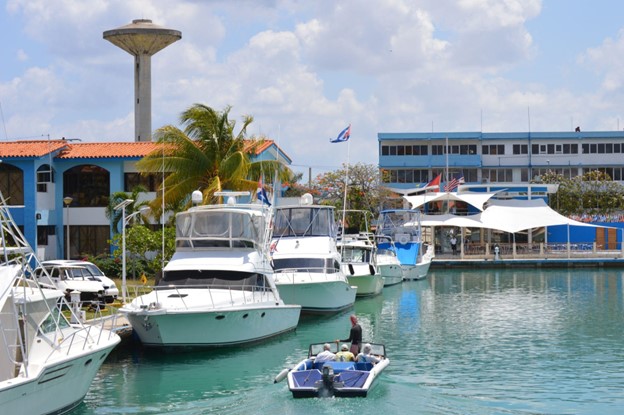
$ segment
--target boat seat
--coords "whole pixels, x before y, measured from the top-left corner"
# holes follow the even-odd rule
[[[328,361],[326,362],[322,362],[314,363],[314,369],[317,369],[322,372],[323,366],[328,365],[332,367],[335,374],[348,370],[355,370],[355,362],[344,362]]]
[[[368,362],[359,362],[355,363],[355,370],[368,371],[372,370],[373,366],[373,364]]]

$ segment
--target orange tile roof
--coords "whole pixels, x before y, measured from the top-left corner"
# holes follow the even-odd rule
[[[113,158],[144,157],[154,150],[159,149],[161,144],[154,142],[73,142],[64,140],[35,140],[31,141],[0,142],[0,158],[5,157],[41,157],[59,151],[55,158],[62,159],[91,158]],[[258,155],[267,150],[271,146],[276,144],[273,140],[266,140],[263,144],[254,150],[254,154]],[[252,144],[250,140],[245,140],[248,141],[245,149],[249,150]]]
[[[69,142],[62,140],[36,140],[30,141],[0,142],[0,157],[41,157],[70,145]]]
[[[73,143],[56,157],[62,159],[89,158],[96,158],[141,157],[145,156],[154,150],[159,148],[160,144],[155,142],[100,142],[96,143]]]

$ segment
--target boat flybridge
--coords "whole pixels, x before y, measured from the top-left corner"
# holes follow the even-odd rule
[[[370,212],[362,210],[343,210],[343,218],[348,212],[352,218],[359,216],[363,216],[364,230],[356,233],[347,233],[346,226],[339,236],[338,241],[338,249],[341,255],[341,266],[343,271],[346,275],[350,284],[357,287],[357,297],[364,297],[377,295],[382,292],[384,285],[384,279],[377,266],[377,249],[374,243],[373,234],[369,232],[368,219]],[[346,223],[345,218],[342,223]]]
[[[351,285],[341,269],[340,262],[341,258],[337,248],[337,230],[334,214],[334,206],[314,205],[312,195],[306,193],[300,198],[299,203],[276,206],[271,247],[275,281],[281,296],[287,303],[300,304],[304,313],[336,313],[353,306],[358,288]]]
[[[404,279],[421,279],[426,277],[432,260],[434,256],[434,249],[432,245],[425,246],[422,241],[422,231],[420,221],[420,211],[416,210],[402,209],[391,209],[382,211],[377,222],[377,230],[376,239],[378,250],[391,250],[395,252],[403,270]]]
[[[296,329],[302,306],[285,304],[274,283],[268,248],[270,239],[272,208],[258,203],[238,203],[236,197],[249,196],[249,192],[220,192],[215,195],[227,198],[227,204],[199,205],[202,198],[201,192],[197,191],[192,194],[195,206],[176,215],[176,251],[163,271],[163,277],[150,293],[138,297],[120,309],[127,317],[142,342],[149,346],[222,346],[257,341]]]

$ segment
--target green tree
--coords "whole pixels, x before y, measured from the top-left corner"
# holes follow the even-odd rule
[[[127,274],[131,277],[140,275],[144,272],[149,275],[154,275],[162,268],[162,264],[168,262],[175,251],[175,228],[170,226],[164,228],[165,236],[164,262],[163,260],[162,237],[164,229],[152,230],[145,226],[139,225],[130,226],[126,231],[126,262]],[[116,234],[111,242],[116,248],[113,253],[113,259],[115,263],[119,264],[122,259],[122,242],[120,234]]]
[[[137,163],[139,171],[149,173],[167,171],[164,183],[166,208],[168,210],[183,202],[188,204],[190,195],[194,190],[202,191],[204,203],[215,202],[214,192],[226,190],[241,190],[254,191],[257,187],[257,181],[264,174],[266,182],[271,182],[275,172],[279,172],[281,180],[289,179],[288,169],[275,160],[251,161],[250,154],[254,153],[265,143],[265,139],[246,139],[246,130],[253,120],[252,116],[244,116],[241,128],[236,132],[236,122],[229,119],[231,107],[227,107],[222,111],[217,111],[203,104],[195,104],[181,114],[180,121],[184,129],[169,125],[160,128],[154,133],[163,147],[152,152]],[[162,191],[150,205],[156,214],[160,213],[162,202]]]
[[[127,199],[133,200],[134,201],[125,207],[125,212],[126,218],[149,204],[147,200],[139,201],[140,193],[144,193],[148,190],[142,186],[136,186],[130,194],[123,192],[116,192],[111,195],[109,199],[109,203],[106,207],[105,214],[108,219],[112,221],[113,231],[115,233],[121,232],[119,224],[122,220],[122,211],[114,209],[117,205]],[[144,215],[140,214],[135,216],[135,218],[143,223],[147,224],[148,220]]]
[[[565,215],[600,214],[608,214],[624,210],[624,188],[618,183],[613,181],[610,176],[603,172],[595,170],[570,179],[554,172],[550,172],[542,176],[542,182],[547,183],[555,183],[559,185],[557,192],[549,200],[549,204],[552,208]]]
[[[347,174],[347,165],[343,164],[342,169],[318,175],[313,186],[323,202],[335,206],[340,216],[344,205],[344,199],[345,179],[348,177],[346,210],[361,210],[369,212],[376,218],[383,200],[391,195],[381,184],[380,175],[378,167],[368,164],[359,163],[348,166],[348,176]],[[364,231],[364,218],[362,214],[353,213],[348,215],[347,222],[351,228],[357,228]]]

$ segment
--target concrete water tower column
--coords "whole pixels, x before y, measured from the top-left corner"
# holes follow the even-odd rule
[[[169,29],[153,24],[151,20],[143,19],[136,19],[130,24],[116,29],[105,31],[102,37],[135,57],[135,141],[151,141],[152,136],[151,117],[151,56],[173,43],[181,39],[181,31]]]

